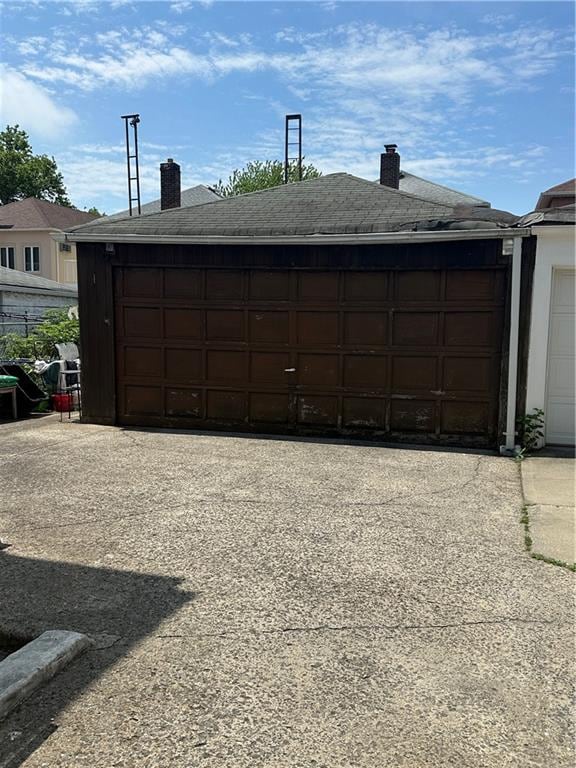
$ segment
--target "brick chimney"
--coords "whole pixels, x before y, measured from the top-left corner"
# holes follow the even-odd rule
[[[166,163],[160,163],[161,191],[161,210],[180,207],[181,205],[181,175],[180,166],[174,162],[172,158],[168,158]]]
[[[400,172],[400,155],[396,152],[397,144],[387,144],[385,147],[386,152],[381,154],[380,169],[380,184],[399,190]]]

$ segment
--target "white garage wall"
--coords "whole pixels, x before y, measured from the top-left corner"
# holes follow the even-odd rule
[[[534,277],[529,349],[526,408],[526,412],[530,414],[536,407],[546,411],[546,386],[551,297],[553,273],[554,268],[575,268],[575,228],[568,225],[554,226],[532,227],[532,233],[537,236],[537,244]]]

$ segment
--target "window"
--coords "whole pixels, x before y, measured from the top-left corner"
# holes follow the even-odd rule
[[[32,272],[36,272],[40,271],[40,248],[37,246],[24,246],[25,270]]]
[[[0,246],[0,266],[7,267],[11,269],[15,269],[15,250],[14,246]]]

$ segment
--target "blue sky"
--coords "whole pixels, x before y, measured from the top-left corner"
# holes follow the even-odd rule
[[[236,2],[172,0],[149,2],[127,0],[2,3],[1,123],[19,123],[30,135],[34,150],[55,156],[73,202],[79,207],[95,206],[110,213],[127,207],[123,125],[119,115],[139,111],[143,202],[159,196],[158,164],[170,155],[182,165],[184,186],[214,183],[251,160],[283,157],[283,116],[290,111],[303,113],[305,156],[325,173],[343,171],[376,180],[383,143],[397,143],[405,170],[492,201],[493,206],[521,213],[532,209],[541,190],[574,176],[574,8],[569,2]]]

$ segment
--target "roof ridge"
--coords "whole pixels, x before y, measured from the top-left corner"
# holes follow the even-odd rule
[[[408,175],[412,177],[441,188],[450,192],[466,197],[486,203],[488,203],[488,201],[476,196],[448,186],[417,175],[410,172],[401,170],[401,174]],[[405,194],[411,194],[410,192]]]

